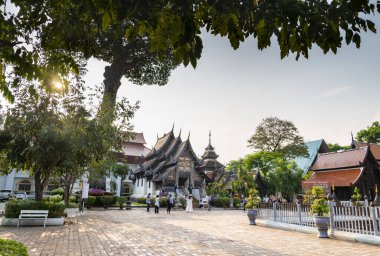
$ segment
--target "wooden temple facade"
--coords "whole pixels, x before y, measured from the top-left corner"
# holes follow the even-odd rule
[[[190,134],[184,142],[181,138],[181,131],[176,138],[173,131],[174,127],[170,132],[157,139],[156,143],[149,153],[143,158],[139,168],[131,173],[130,177],[133,181],[133,197],[143,197],[150,193],[153,195],[171,193],[177,195],[181,195],[192,194],[198,200],[205,196],[204,186],[209,182],[220,176],[224,173],[224,166],[217,161],[218,156],[215,152],[211,144],[211,138],[204,154],[201,159],[197,157],[192,147],[190,140]]]

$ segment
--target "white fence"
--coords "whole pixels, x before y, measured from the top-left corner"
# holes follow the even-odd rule
[[[341,206],[334,206],[333,202],[328,202],[330,207],[330,226],[333,230],[379,236],[380,234],[380,207],[373,207]],[[261,204],[258,210],[258,218],[267,219],[272,221],[298,225],[315,227],[313,219],[313,214],[310,213],[310,205],[287,203],[284,204],[275,203],[271,204]]]

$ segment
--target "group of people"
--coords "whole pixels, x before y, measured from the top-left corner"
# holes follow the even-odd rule
[[[174,200],[171,194],[169,194],[167,200],[167,213],[170,214],[171,210],[174,206]],[[155,196],[154,201],[155,213],[159,214],[160,202],[160,196],[158,195]],[[151,199],[151,193],[149,193],[146,198],[147,212],[150,212],[150,207],[152,202]]]
[[[174,206],[174,200],[172,195],[170,194],[169,193],[167,200],[167,213],[170,214],[171,210]],[[191,194],[185,198],[187,201],[186,212],[193,212],[193,206],[192,204],[193,198]],[[155,213],[159,214],[160,202],[160,196],[158,195],[155,196],[154,201]],[[149,193],[146,198],[147,212],[150,212],[150,207],[152,202],[151,199],[151,193]]]

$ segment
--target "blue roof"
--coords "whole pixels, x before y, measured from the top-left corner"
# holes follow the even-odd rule
[[[309,157],[298,157],[294,159],[298,167],[298,168],[302,169],[304,174],[306,174],[309,170],[314,161],[317,156],[319,150],[323,141],[323,139],[319,139],[321,140],[309,141],[311,142],[306,142],[305,145],[306,146],[308,151]]]

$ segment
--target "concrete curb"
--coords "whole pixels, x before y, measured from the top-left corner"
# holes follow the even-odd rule
[[[380,245],[380,236],[375,236],[359,234],[351,233],[340,231],[334,231],[334,233],[329,232],[329,236],[336,239],[343,240],[351,242],[357,242],[376,245]],[[290,231],[295,231],[305,233],[314,234],[318,233],[316,228],[312,227],[302,226],[290,224],[271,221],[259,219],[256,219],[257,226],[258,225],[273,228]]]

